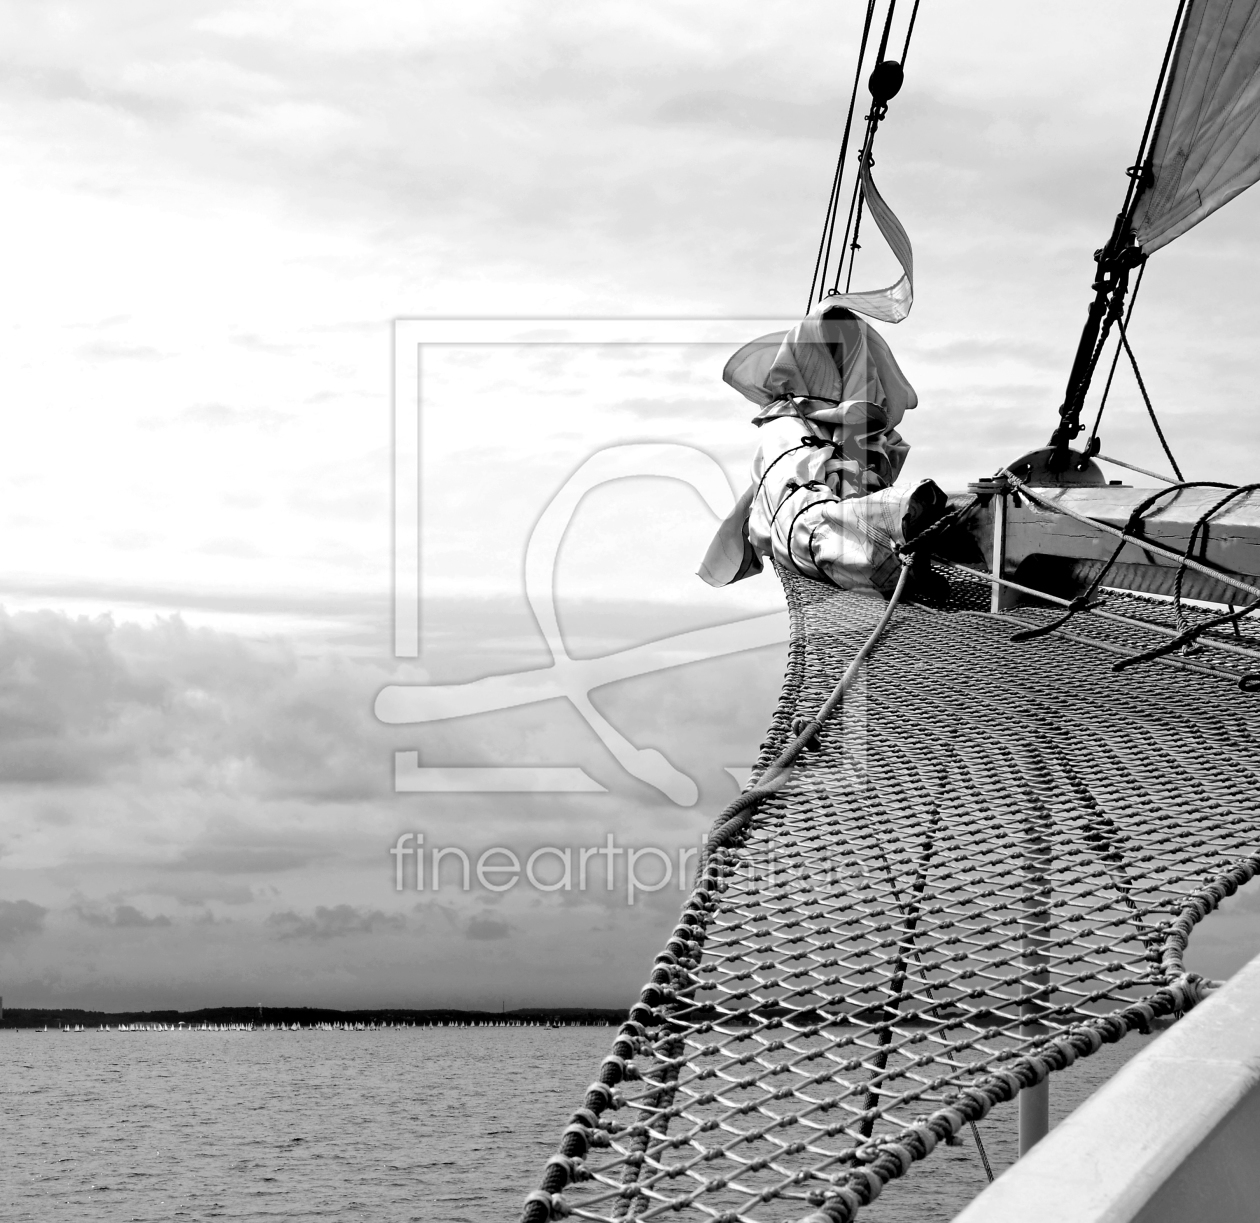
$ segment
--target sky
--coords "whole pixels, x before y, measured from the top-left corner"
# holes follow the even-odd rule
[[[803,309],[841,128],[860,14],[856,0],[732,3],[480,3],[26,3],[0,6],[0,190],[5,252],[0,608],[0,996],[12,1006],[620,1004],[635,990],[679,907],[678,868],[753,761],[783,676],[783,603],[771,576],[715,592],[693,575],[724,499],[743,484],[753,441],[746,405],[719,381],[729,351]],[[884,329],[921,401],[901,430],[913,447],[905,476],[958,489],[1047,439],[1089,295],[1092,260],[1119,205],[1174,6],[1171,0],[1035,5],[923,0],[904,85],[880,134],[875,176],[915,245],[916,305],[905,323]],[[1254,478],[1254,335],[1260,322],[1260,194],[1245,195],[1151,261],[1131,333],[1172,445],[1191,477]],[[395,573],[396,399],[419,402],[418,482],[421,518],[418,634],[398,657],[394,606],[416,583]],[[374,712],[382,688],[481,682],[559,697],[417,725],[383,723]],[[561,769],[581,790],[511,793],[396,790],[398,774],[489,767]],[[1121,378],[1103,428],[1104,452],[1164,466],[1134,387]],[[1258,921],[1246,896],[1206,927],[1191,962],[1218,976],[1241,963]],[[570,849],[570,889],[547,851],[519,884],[497,892],[475,877],[480,855]],[[414,836],[470,857],[446,856],[442,888],[415,889]],[[578,666],[557,667],[536,615],[553,578],[557,641]],[[885,284],[891,264],[868,239],[854,283]],[[422,335],[420,382],[400,386],[395,361]],[[585,718],[563,694],[607,680]],[[629,902],[627,851],[646,885]],[[527,553],[544,576],[527,589]]]

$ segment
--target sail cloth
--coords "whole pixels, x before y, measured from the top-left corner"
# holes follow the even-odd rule
[[[1177,238],[1260,178],[1260,0],[1192,0],[1178,48],[1164,111],[1151,153],[1152,180],[1138,199],[1132,228],[1144,254],[1149,254]]]
[[[874,184],[868,147],[859,174],[867,208],[901,268],[901,278],[882,289],[826,295],[793,330],[761,336],[736,352],[724,368],[723,379],[761,409],[752,421],[759,426],[783,418],[796,418],[789,427],[795,452],[804,433],[817,452],[809,459],[825,501],[863,498],[886,489],[896,480],[909,448],[895,430],[906,410],[916,407],[918,397],[897,364],[887,343],[858,314],[890,323],[903,321],[913,305],[913,252],[907,233]],[[754,479],[717,531],[697,573],[712,586],[724,586],[762,570],[762,555],[795,565],[792,530],[777,533],[775,526],[797,487],[791,471],[779,461],[785,456],[779,429],[764,435],[754,460]],[[822,575],[845,588],[882,590],[890,540],[883,520],[893,523],[891,545],[903,541],[902,525],[918,518],[920,494],[900,494],[824,514],[823,535],[831,533],[837,560]],[[819,534],[808,532],[812,557],[821,559]]]
[[[917,406],[917,396],[882,336],[841,304],[841,294],[825,299],[813,308],[808,316],[789,331],[771,333],[746,344],[729,359],[723,371],[723,380],[763,410],[752,419],[758,424],[771,415],[766,409],[775,402],[806,400],[801,414],[814,415],[827,405],[854,399],[886,404],[898,424],[905,412]]]
[[[911,244],[905,230],[874,184],[871,174],[871,155],[869,149],[862,161],[859,175],[866,206],[902,270],[902,275],[895,283],[882,289],[831,295],[823,298],[813,309],[818,310],[839,306],[887,323],[898,323],[908,316],[913,303],[913,256]]]
[[[895,428],[918,398],[882,337],[832,296],[789,331],[760,337],[734,353],[722,377],[760,408],[752,420],[761,428],[749,486],[719,528],[698,573],[710,585],[725,585],[762,570],[762,557],[770,556],[849,589],[884,590],[892,548],[919,519],[919,501],[901,492],[888,496],[910,450]]]
[[[844,443],[830,441],[832,427],[824,421],[780,416],[764,424],[753,466],[754,485],[747,527],[748,540],[755,555],[769,557],[800,574],[848,590],[891,595],[900,571],[897,546],[941,516],[948,504],[945,495],[930,479],[911,486],[890,487],[909,447],[888,445],[888,415],[875,404],[853,403],[846,408],[849,421],[834,430],[849,434]],[[846,456],[861,452],[861,461]]]

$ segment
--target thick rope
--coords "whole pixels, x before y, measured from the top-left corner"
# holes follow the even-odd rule
[[[901,600],[910,574],[909,557],[902,559],[902,567],[895,588],[877,624],[827,698],[812,719],[794,727],[795,737],[762,772],[753,786],[746,790],[720,814],[705,844],[705,858],[715,849],[730,844],[751,820],[754,808],[765,798],[779,790],[790,774],[792,766],[804,750],[814,741],[825,722],[840,704],[844,696],[860,673],[862,666],[878,644]]]
[[[1178,567],[1174,582],[1174,604],[1178,626],[1184,630],[1189,626],[1183,611],[1182,597],[1184,577],[1186,570],[1186,560],[1193,551],[1197,543],[1202,539],[1204,553],[1206,549],[1209,524],[1216,514],[1238,498],[1260,490],[1260,484],[1249,484],[1233,488],[1223,497],[1201,514],[1192,527],[1182,562]],[[1236,619],[1231,622],[1236,626]],[[1243,611],[1239,616],[1247,614]]]

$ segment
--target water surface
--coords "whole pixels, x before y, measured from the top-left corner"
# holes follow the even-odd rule
[[[616,1032],[612,1027],[529,1028],[505,1027],[261,1032],[71,1032],[0,1031],[0,1219],[92,1223],[160,1223],[167,1220],[262,1220],[353,1219],[429,1223],[497,1223],[514,1220]],[[862,1217],[873,1223],[946,1223],[987,1181],[970,1136],[959,1147],[941,1147],[902,1182],[894,1182]],[[1132,1036],[1054,1078],[1051,1119],[1057,1122],[1144,1043]],[[1008,1104],[981,1123],[980,1131],[996,1174],[1015,1157],[1014,1107]]]

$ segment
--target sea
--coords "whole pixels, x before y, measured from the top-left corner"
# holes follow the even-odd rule
[[[375,1220],[405,1223],[512,1223],[616,1033],[614,1027],[542,1027],[504,1026],[277,1031],[0,1031],[0,1219],[78,1223],[165,1223],[172,1220]],[[947,1223],[988,1181],[973,1135],[965,1129],[959,1146],[942,1146],[861,1214],[866,1223]],[[1051,1095],[1053,1124],[1063,1119],[1146,1042],[1133,1035],[1054,1077]],[[995,1176],[1014,1161],[1017,1139],[1014,1105],[1005,1105],[979,1124],[980,1138]]]

